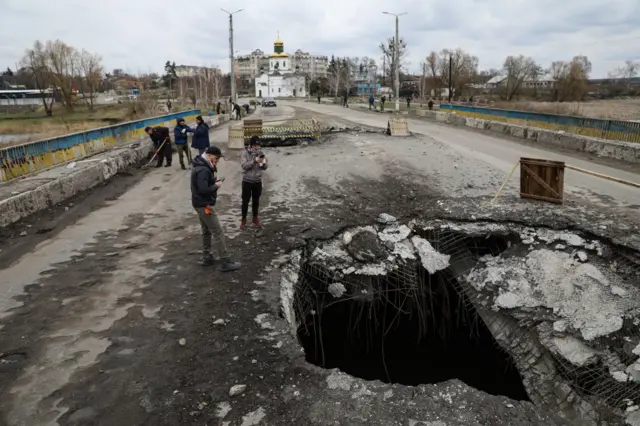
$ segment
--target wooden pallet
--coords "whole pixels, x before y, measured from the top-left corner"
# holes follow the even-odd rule
[[[520,158],[520,194],[522,198],[534,199],[559,204],[563,204],[564,188],[564,177],[565,163],[563,162],[528,158]]]

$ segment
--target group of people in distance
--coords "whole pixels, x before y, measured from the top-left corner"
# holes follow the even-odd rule
[[[218,176],[217,164],[224,156],[219,147],[210,144],[209,127],[199,115],[194,128],[189,127],[183,118],[178,118],[174,130],[174,138],[182,170],[185,170],[184,156],[192,167],[190,184],[192,197],[192,205],[199,218],[202,234],[202,265],[211,266],[220,261],[222,272],[234,271],[241,267],[240,263],[232,260],[226,243],[226,239],[215,208],[218,191],[225,179]],[[262,229],[262,223],[259,217],[259,203],[262,192],[262,174],[268,167],[267,157],[261,149],[259,137],[254,136],[241,156],[242,184],[240,229],[245,230],[247,226],[247,219],[250,201],[252,209],[252,223],[255,228]],[[154,146],[154,154],[159,158],[155,167],[162,167],[163,161],[166,160],[165,167],[171,167],[172,151],[169,128],[163,126],[145,127],[145,131],[150,137]],[[188,141],[188,133],[193,133],[191,147],[199,152],[192,160]],[[219,260],[215,258],[212,253],[212,243],[214,239]]]
[[[195,149],[201,154],[210,146],[209,133],[209,127],[204,121],[202,116],[196,116],[196,127],[192,128],[186,125],[184,118],[177,118],[174,130],[174,141],[179,157],[179,161],[182,169],[186,170],[184,159],[185,155],[189,164],[192,161],[191,152],[188,146],[188,133],[193,134],[191,147]],[[144,131],[150,136],[154,146],[154,152],[157,157],[156,168],[162,167],[164,161],[166,167],[171,167],[173,155],[169,128],[162,126],[151,127],[147,126]]]

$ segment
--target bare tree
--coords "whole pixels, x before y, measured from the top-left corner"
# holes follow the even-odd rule
[[[391,37],[384,42],[380,43],[379,48],[383,55],[384,61],[388,64],[386,67],[387,77],[392,81],[394,81],[395,75],[395,37]],[[399,55],[398,54],[400,74],[404,73],[404,68],[407,64],[406,60],[407,52],[407,44],[405,40],[400,37],[398,45]]]
[[[467,85],[475,80],[478,73],[478,58],[466,52],[460,48],[455,49],[444,49],[439,53],[438,64],[440,68],[439,75],[441,76],[443,85],[449,86],[450,85],[456,95],[461,95]],[[451,74],[451,81],[449,81],[449,74]],[[449,73],[450,67],[451,63],[451,73]]]
[[[353,84],[354,78],[354,74],[358,67],[359,58],[355,57],[345,57],[342,61],[341,66],[341,70],[342,76],[341,80],[345,91],[348,94]]]
[[[342,64],[343,62],[341,58],[336,58],[332,56],[331,60],[328,67],[328,81],[330,88],[333,92],[336,99],[338,97],[338,93],[341,87],[341,83],[343,75]]]
[[[635,77],[640,73],[640,62],[635,62],[630,60],[626,60],[624,65],[615,69],[608,74],[609,79],[608,83],[610,95],[613,96],[617,96],[628,92],[630,88],[630,80]]]
[[[433,91],[437,97],[440,97],[442,87],[443,83],[443,77],[441,73],[444,67],[442,66],[440,56],[433,50],[426,58],[426,66],[427,76],[430,84],[425,84],[427,91]]]
[[[586,56],[576,56],[570,62],[562,61],[556,61],[552,63],[550,71],[554,86],[553,89],[553,98],[555,101],[576,100],[582,100],[587,91],[587,85],[588,77],[592,67],[591,63]]]
[[[60,94],[63,103],[68,110],[73,110],[74,100],[74,82],[80,74],[80,64],[78,51],[60,40],[56,40],[47,42],[45,50],[53,82]]]
[[[36,41],[32,49],[28,49],[20,62],[26,71],[31,74],[37,90],[39,90],[44,108],[47,116],[52,116],[53,111],[52,108],[54,100],[51,91],[51,72],[48,66],[47,54],[44,46],[40,41]]]
[[[83,97],[89,106],[90,110],[94,110],[94,98],[101,84],[103,72],[102,59],[99,55],[92,54],[83,49],[80,54],[80,68],[83,80],[83,92]],[[87,91],[89,96],[87,102]]]
[[[525,82],[531,81],[533,76],[537,73],[539,67],[532,58],[520,55],[518,56],[508,56],[505,60],[503,67],[504,72],[506,76],[506,80],[505,93],[507,101],[511,101],[519,92]]]

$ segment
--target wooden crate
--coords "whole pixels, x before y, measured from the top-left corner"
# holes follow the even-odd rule
[[[520,158],[520,194],[522,198],[532,199],[561,204],[563,203],[564,189],[564,174],[565,164],[564,162],[527,158]]]
[[[262,137],[263,135],[263,119],[244,119],[243,122],[244,136],[245,144],[249,143],[251,137],[255,136]]]

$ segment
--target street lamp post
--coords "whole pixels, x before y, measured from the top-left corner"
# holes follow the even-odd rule
[[[240,12],[245,9],[240,9],[233,12],[230,12],[224,9],[220,9],[229,15],[229,42],[230,74],[231,100],[236,103],[236,94],[234,66],[234,60],[233,37],[233,15]]]
[[[399,47],[399,16],[405,15],[408,13],[395,14],[387,12],[381,12],[384,14],[395,16],[395,37],[394,50],[395,72],[395,108],[397,113],[399,113],[400,107],[399,91],[400,91],[399,71],[400,67],[399,60],[400,62]]]

